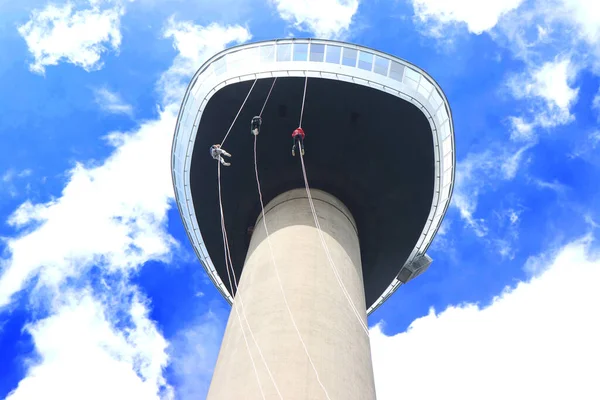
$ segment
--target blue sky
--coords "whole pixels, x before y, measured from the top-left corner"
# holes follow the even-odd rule
[[[429,252],[435,261],[426,273],[403,287],[369,318],[378,399],[398,399],[398,376],[404,397],[413,399],[452,398],[599,398],[600,322],[600,260],[596,238],[600,224],[600,8],[594,0],[499,0],[491,2],[448,0],[359,1],[355,0],[185,1],[126,0],[60,1],[35,0],[0,4],[0,214],[0,396],[12,400],[50,398],[77,399],[197,399],[205,396],[230,308],[212,286],[191,249],[175,207],[170,174],[170,147],[179,100],[191,76],[206,58],[228,46],[249,41],[291,36],[340,38],[391,53],[425,68],[444,89],[453,111],[457,154],[456,185],[452,205]],[[137,179],[141,170],[148,171],[144,180]]]

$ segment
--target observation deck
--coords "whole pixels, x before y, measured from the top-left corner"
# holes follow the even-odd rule
[[[265,205],[282,192],[303,187],[300,161],[291,155],[292,132],[299,124],[305,78],[308,78],[302,126],[306,133],[305,160],[309,184],[335,196],[347,206],[355,219],[360,243],[367,313],[374,311],[400,286],[422,273],[432,263],[426,252],[438,229],[449,204],[454,182],[455,160],[453,123],[450,107],[440,87],[427,73],[406,61],[365,47],[334,41],[310,39],[288,39],[247,44],[230,48],[212,57],[197,71],[186,91],[177,121],[172,151],[172,173],[178,207],[188,235],[197,255],[213,283],[228,302],[232,303],[233,295],[223,281],[226,276],[218,201],[216,164],[207,151],[212,144],[220,143],[248,94],[248,99],[223,147],[232,154],[230,167],[223,167],[221,173],[224,213],[236,276],[240,277],[248,248],[251,230],[261,210],[255,180],[250,119],[259,114],[275,77],[277,79],[262,116],[263,123],[258,139],[258,165]]]

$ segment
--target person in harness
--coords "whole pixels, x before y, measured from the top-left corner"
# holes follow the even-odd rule
[[[210,149],[210,153],[213,159],[218,160],[222,165],[226,166],[230,166],[231,164],[225,161],[223,157],[223,155],[231,158],[231,154],[222,149],[220,144],[214,144],[216,145],[212,145]]]
[[[254,136],[257,136],[259,133],[262,122],[262,120],[260,116],[256,116],[252,118],[251,123],[251,131]]]
[[[295,156],[296,145],[297,140],[300,144],[300,148],[301,154],[303,157],[305,153],[303,139],[304,141],[305,135],[303,129],[299,127],[293,131],[292,136],[293,140],[292,155]]]

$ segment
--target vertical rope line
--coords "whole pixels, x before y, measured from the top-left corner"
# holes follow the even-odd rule
[[[272,91],[274,87],[276,80],[277,82],[277,77],[275,77],[272,84],[265,101],[261,110],[259,114],[259,117],[262,117],[263,112],[266,106]]]
[[[329,250],[324,237],[322,231],[314,205],[310,191],[304,161],[300,151],[300,156],[302,167],[304,181],[306,190],[314,220],[321,242],[326,254],[329,264],[333,271],[337,281],[352,310],[360,324],[360,325],[365,332],[367,336],[369,336],[368,327],[362,319],[349,294],[339,274]]]
[[[254,163],[255,173],[261,208],[263,224],[265,231],[268,245],[276,276],[283,298],[285,306],[297,335],[300,341],[319,384],[324,392],[327,399],[331,400],[326,389],[321,381],[317,370],[311,357],[293,316],[280,278],[279,271],[275,258],[267,225],[263,199],[257,165],[257,138],[255,135],[254,140]]]
[[[299,126],[301,129],[302,125],[303,117],[305,102],[307,87],[308,75],[306,75],[305,80],[304,86],[303,97],[302,101],[300,118],[299,122]]]
[[[231,291],[233,294],[233,289],[230,272],[229,274],[228,255],[229,251],[224,222],[224,218],[221,194],[221,165],[218,160],[218,186],[222,233],[223,234],[224,248],[225,263],[229,280]],[[257,369],[253,358],[239,312],[237,308],[237,304],[233,304],[233,307],[238,318],[238,320],[246,346],[252,365],[263,400],[267,400],[262,387]],[[231,266],[232,273],[235,274],[232,264]],[[250,329],[249,324],[248,327]]]

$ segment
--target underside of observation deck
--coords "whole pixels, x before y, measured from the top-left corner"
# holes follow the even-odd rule
[[[398,273],[414,247],[425,225],[432,203],[434,188],[434,146],[430,124],[421,110],[408,102],[378,90],[355,84],[326,79],[309,78],[302,126],[306,133],[305,146],[305,160],[309,184],[337,197],[348,207],[356,222],[359,236],[367,307],[376,301]],[[253,82],[247,81],[226,86],[213,95],[203,112],[193,151],[190,178],[195,211],[205,244],[213,263],[223,282],[227,282],[219,212],[216,165],[208,152],[210,145],[221,142]],[[248,248],[251,228],[260,212],[260,206],[254,173],[253,152],[253,137],[250,131],[250,119],[260,112],[273,80],[269,78],[258,81],[223,147],[231,154],[231,166],[222,168],[222,193],[225,218],[234,268],[239,278]],[[298,127],[305,78],[278,78],[262,117],[263,123],[258,140],[258,165],[265,204],[284,191],[304,187],[300,159],[291,155],[292,131]]]

